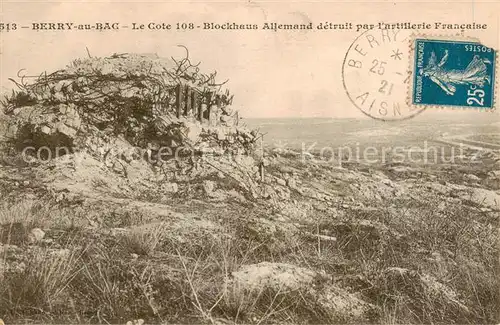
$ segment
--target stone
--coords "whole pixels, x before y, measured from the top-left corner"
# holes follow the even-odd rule
[[[312,239],[316,240],[321,241],[321,240],[331,242],[336,242],[337,240],[337,238],[335,237],[326,235],[309,233],[305,233],[306,236]]]
[[[71,127],[70,127],[63,123],[59,123],[57,126],[57,131],[69,137],[69,138],[73,138],[76,136],[77,132],[77,130]]]
[[[287,188],[283,188],[277,187],[275,190],[275,192],[280,199],[283,200],[289,200],[290,198],[290,190]]]
[[[297,183],[295,179],[294,178],[290,178],[286,180],[288,181],[286,182],[288,187],[293,189],[297,187]]]
[[[132,150],[125,150],[122,154],[122,158],[125,162],[129,163],[133,161],[134,159],[134,155]]]
[[[217,127],[215,131],[216,131],[217,140],[221,141],[226,139],[226,130],[225,130],[221,127]]]
[[[202,132],[202,129],[200,125],[194,123],[190,123],[186,125],[185,130],[185,135],[188,141],[192,143],[196,143],[199,139]]]
[[[221,122],[228,124],[230,124],[232,121],[232,117],[228,115],[222,115],[220,118]]]
[[[45,125],[41,127],[40,130],[42,133],[46,134],[50,134],[52,133],[52,129],[48,126]]]
[[[5,130],[4,134],[2,135],[6,138],[13,138],[18,134],[19,128],[16,124],[10,124],[6,127],[2,127],[2,131]]]
[[[221,107],[222,112],[223,110],[224,115],[221,116],[231,116],[234,112],[234,108],[232,106],[228,105],[227,106]]]
[[[240,202],[245,202],[246,200],[246,198],[244,196],[234,189],[231,189],[226,193],[228,197],[234,198],[235,199]]]
[[[500,178],[500,170],[493,170],[495,171],[490,171],[488,174],[489,177],[495,179],[496,179]]]
[[[138,320],[129,321],[125,324],[128,325],[142,325],[144,324],[144,320],[142,319],[136,319]]]
[[[385,185],[389,186],[390,187],[394,187],[394,186],[393,182],[389,179],[382,179],[381,182]]]
[[[34,243],[41,241],[45,236],[45,232],[42,229],[38,228],[33,228],[30,232],[29,237],[28,235],[29,241],[29,242]]]
[[[290,264],[280,263],[263,262],[256,264],[244,265],[238,270],[232,273],[233,279],[233,284],[237,289],[241,289],[245,291],[260,291],[265,289],[284,290],[295,290],[303,288],[309,288],[320,279],[323,278],[326,280],[326,275],[317,272],[312,270],[296,266]]]
[[[285,186],[286,186],[287,183],[286,180],[280,178],[279,177],[276,181],[278,185]]]
[[[161,186],[161,190],[164,192],[173,193],[177,193],[179,189],[177,183],[170,183],[166,182],[168,183],[163,183]]]
[[[206,181],[203,181],[203,189],[205,193],[205,194],[210,195],[213,193],[216,187],[216,183],[212,181],[208,180],[204,180]]]
[[[479,206],[489,208],[495,210],[500,209],[500,196],[497,192],[485,189],[477,188],[473,188],[471,194],[463,193],[463,199],[470,200],[475,203]]]
[[[471,174],[468,174],[464,175],[464,178],[469,181],[473,182],[477,182],[480,181],[480,178],[475,175]]]
[[[69,258],[71,255],[71,250],[66,248],[62,248],[64,249],[56,249],[49,252],[51,253],[49,253],[51,257],[62,259],[65,258]]]

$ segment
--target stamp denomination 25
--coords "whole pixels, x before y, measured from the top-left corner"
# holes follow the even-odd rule
[[[405,30],[372,29],[365,32],[358,36],[351,45],[345,57],[342,72],[344,87],[352,103],[365,114],[373,118],[383,120],[399,120],[409,118],[421,112],[424,108],[407,104],[408,86],[410,79],[409,62],[411,31]]]
[[[415,39],[414,70],[411,87],[412,93],[411,100],[414,105],[452,106],[490,109],[494,107],[495,50],[476,42],[455,41],[426,39]]]

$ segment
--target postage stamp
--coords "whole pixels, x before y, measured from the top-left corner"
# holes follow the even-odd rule
[[[424,106],[441,106],[466,107],[490,110],[494,110],[495,70],[496,54],[495,50],[476,42],[416,38],[414,43],[413,68],[411,91],[411,101],[413,105]]]

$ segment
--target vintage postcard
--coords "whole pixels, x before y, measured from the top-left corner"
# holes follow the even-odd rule
[[[0,8],[0,324],[428,324],[500,324],[500,296],[499,267],[500,137],[499,93],[500,1],[232,1],[38,1],[2,0]]]

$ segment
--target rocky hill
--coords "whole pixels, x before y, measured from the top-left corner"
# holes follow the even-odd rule
[[[215,74],[204,75],[187,58],[179,61],[152,56],[124,54],[105,58],[89,58],[73,62],[67,69],[41,76],[33,82],[17,81],[19,88],[4,100],[2,153],[0,171],[1,210],[0,217],[0,317],[7,323],[278,323],[491,323],[499,321],[498,244],[499,165],[496,157],[476,157],[481,162],[431,165],[350,163],[339,167],[294,152],[268,151],[263,154],[257,150],[260,133],[245,128],[231,107],[232,96],[215,81]]]

